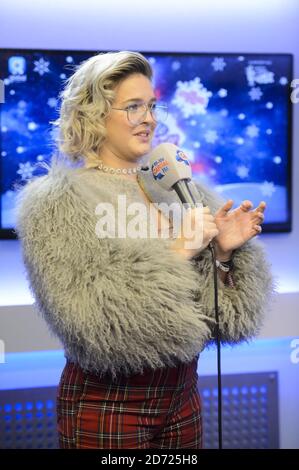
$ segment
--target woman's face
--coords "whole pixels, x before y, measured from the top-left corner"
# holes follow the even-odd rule
[[[115,161],[115,157],[132,163],[138,161],[138,159],[150,151],[152,139],[156,125],[149,110],[140,124],[136,125],[132,124],[128,120],[126,111],[111,109],[111,112],[106,122],[107,136],[101,151],[109,160],[109,155]],[[143,102],[148,104],[156,100],[153,88],[150,80],[145,76],[138,73],[129,76],[119,83],[115,89],[115,99],[112,105],[113,108],[126,108],[128,105]],[[136,135],[142,131],[149,132],[148,137]]]

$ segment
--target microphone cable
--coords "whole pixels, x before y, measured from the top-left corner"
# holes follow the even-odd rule
[[[213,270],[214,292],[214,300],[215,318],[216,322],[215,331],[217,354],[217,377],[218,399],[218,447],[221,451],[222,447],[222,388],[221,365],[221,353],[220,330],[219,314],[218,303],[218,277],[216,261],[215,250],[211,241],[208,246],[211,253],[212,259]],[[196,207],[196,201],[192,193],[189,188],[186,180],[182,180],[182,182],[177,183],[173,185],[173,188],[176,192],[180,200],[184,203]]]
[[[218,303],[218,276],[216,263],[215,250],[213,245],[210,241],[209,245],[209,249],[211,253],[212,259],[213,270],[214,290],[214,296],[215,318],[216,322],[215,331],[216,340],[217,356],[217,368],[218,402],[218,448],[222,450],[222,387],[221,364],[221,353],[220,330],[219,314]]]

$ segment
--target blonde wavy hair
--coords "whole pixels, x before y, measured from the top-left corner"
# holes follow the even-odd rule
[[[99,158],[99,152],[104,142],[106,134],[105,120],[109,114],[115,95],[114,88],[124,79],[133,73],[141,73],[151,80],[153,75],[151,65],[143,55],[137,52],[125,51],[116,52],[100,53],[82,62],[71,76],[66,80],[64,90],[60,93],[61,103],[59,117],[53,124],[58,127],[58,135],[56,142],[60,151],[64,153],[67,158],[74,162],[84,159],[87,167],[97,166]]]

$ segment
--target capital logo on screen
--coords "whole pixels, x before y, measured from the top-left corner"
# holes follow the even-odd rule
[[[176,155],[176,160],[180,162],[184,162],[187,166],[190,166],[190,164],[188,159],[186,155],[183,151],[179,150],[177,150]]]
[[[155,180],[159,180],[163,178],[169,169],[167,160],[163,159],[165,158],[161,158],[156,160],[152,163],[152,172]]]
[[[26,62],[24,57],[20,56],[13,56],[9,58],[8,62],[8,66],[9,72],[13,75],[21,75],[25,74],[26,70]]]

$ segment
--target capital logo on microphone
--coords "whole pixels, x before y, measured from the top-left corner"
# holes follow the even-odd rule
[[[176,160],[180,162],[184,162],[187,166],[191,166],[190,165],[189,161],[185,153],[181,150],[177,150],[176,155]]]
[[[152,172],[155,180],[159,180],[163,178],[169,169],[168,162],[163,157],[156,160],[152,163]]]

